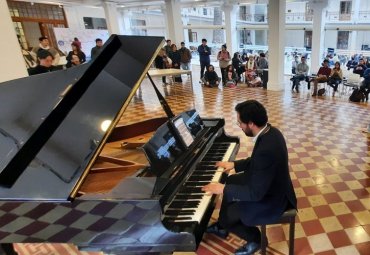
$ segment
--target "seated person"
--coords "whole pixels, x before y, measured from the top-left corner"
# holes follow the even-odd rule
[[[365,64],[365,62],[363,58],[362,57],[359,61],[359,63],[355,68],[354,66],[353,73],[359,74],[361,78],[362,76],[363,78],[363,74],[364,72],[367,68]]]
[[[369,68],[367,69],[366,69],[363,75],[364,79],[360,87],[360,91],[362,91],[365,95],[365,100],[368,101],[368,98],[370,90],[370,68]]]
[[[67,64],[66,67],[69,68],[71,67],[80,65],[81,63],[80,59],[78,55],[73,54],[72,56],[71,54],[71,58],[70,60]]]
[[[295,70],[296,74],[292,79],[293,84],[292,87],[292,91],[293,91],[295,87],[296,90],[298,94],[299,92],[299,85],[300,81],[305,80],[308,84],[308,89],[310,89],[310,83],[308,75],[309,67],[306,63],[306,59],[303,55],[301,58],[301,62],[297,65]]]
[[[265,224],[277,221],[287,209],[297,209],[297,201],[289,172],[288,152],[285,140],[282,134],[279,130],[268,123],[268,118],[266,110],[262,104],[254,100],[249,100],[238,104],[235,108],[237,115],[237,121],[239,126],[247,137],[253,137],[256,141],[251,157],[232,162],[217,162],[216,166],[223,168],[226,173],[235,170],[236,173],[229,175],[226,179],[225,184],[217,183],[211,183],[201,188],[205,192],[223,195],[218,222],[208,227],[206,232],[214,234],[222,238],[227,238],[229,231],[235,234],[247,241],[247,244],[237,249],[235,255],[251,255],[258,251],[261,247],[261,239],[264,238],[267,244],[266,236],[261,236],[261,233],[257,225]]]
[[[225,77],[226,81],[225,82],[225,86],[231,87],[235,87],[237,85],[237,81],[238,79],[235,71],[232,65],[228,65],[226,68],[225,73]]]
[[[356,67],[358,63],[356,62],[354,57],[353,55],[349,61],[348,61],[346,65],[347,69],[348,70],[349,70]]]
[[[53,56],[49,51],[41,49],[37,53],[37,59],[38,65],[35,67],[28,70],[29,75],[34,75],[49,72],[54,71],[57,69],[52,65],[53,61]]]
[[[328,85],[332,87],[333,87],[333,92],[332,96],[334,97],[335,93],[336,92],[339,85],[342,81],[343,77],[343,73],[340,67],[340,62],[336,62],[333,69],[332,70],[328,81]]]
[[[210,87],[214,87],[214,86],[218,87],[220,79],[219,78],[217,74],[214,69],[214,67],[213,65],[209,65],[202,79],[203,83],[207,86]]]
[[[249,73],[247,70],[246,75],[246,82],[249,88],[250,87],[258,87],[262,85],[262,81],[260,77],[253,71],[249,71]]]
[[[292,62],[292,74],[296,74],[296,70],[297,66],[300,62],[299,61],[299,57],[300,56],[296,55],[295,54],[294,59]]]
[[[314,91],[312,95],[313,96],[317,96],[317,91],[318,83],[320,83],[327,82],[329,77],[331,73],[331,69],[328,66],[329,62],[326,58],[323,62],[323,66],[321,67],[320,68],[318,72],[316,77],[311,80],[312,81],[314,82]]]

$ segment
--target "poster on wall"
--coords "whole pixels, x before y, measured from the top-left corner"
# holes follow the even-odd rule
[[[91,57],[91,49],[96,46],[94,39],[99,38],[103,40],[103,43],[107,41],[109,37],[109,33],[108,30],[83,29],[82,29],[58,28],[54,28],[54,31],[59,49],[67,55],[72,49],[71,44],[76,36],[81,43],[81,49],[85,54],[87,58],[87,62]]]

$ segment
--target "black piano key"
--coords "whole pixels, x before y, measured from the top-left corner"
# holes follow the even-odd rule
[[[173,201],[168,208],[197,208],[200,202],[198,201]]]
[[[203,163],[205,161],[207,162],[212,161],[217,161],[215,162],[220,161],[223,159],[223,156],[212,156],[214,155],[207,156],[207,155],[202,159]]]
[[[197,165],[196,170],[215,170],[213,171],[217,170],[217,167],[214,165],[205,165],[203,166],[198,166]]]
[[[194,175],[193,173],[193,175],[189,177],[188,181],[192,182],[197,181],[211,181],[213,179],[213,175]]]
[[[217,169],[211,170],[206,170],[198,169],[200,170],[195,170],[193,173],[194,176],[198,175],[209,176],[209,175],[213,176],[215,174],[216,170]]]
[[[211,149],[209,150],[208,150],[207,154],[215,154],[224,155],[226,153],[227,149]]]
[[[187,187],[202,187],[208,184],[209,184],[209,180],[208,182],[202,182],[198,181],[194,182],[190,182],[188,181],[187,183],[186,181],[184,186]]]
[[[190,194],[195,193],[204,193],[201,189],[201,187],[183,187],[180,189],[180,193]]]
[[[174,220],[172,221],[179,220],[189,220],[193,219],[190,217],[181,216],[183,217],[170,216],[170,217],[165,216],[165,219],[170,220]]]
[[[175,196],[174,200],[178,199],[179,200],[183,200],[196,199],[200,199],[204,196],[200,194],[193,194],[185,195],[187,194],[183,195],[179,194]]]
[[[186,215],[195,215],[193,214],[197,211],[195,210],[167,210],[165,213],[166,216],[171,216]]]

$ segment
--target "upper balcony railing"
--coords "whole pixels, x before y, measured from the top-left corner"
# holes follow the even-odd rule
[[[334,22],[338,21],[342,22],[351,21],[353,16],[353,12],[349,13],[343,14],[339,12],[327,12],[326,16],[326,20],[329,21]]]
[[[359,11],[358,20],[360,22],[370,22],[370,11]]]
[[[241,13],[239,16],[240,20],[244,21],[260,23],[266,23],[267,21],[267,15],[263,14],[253,14]]]
[[[312,19],[312,14],[302,13],[286,13],[286,23],[296,23],[307,22],[311,22],[313,18]]]

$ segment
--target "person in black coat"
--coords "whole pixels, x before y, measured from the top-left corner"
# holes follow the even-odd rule
[[[86,62],[86,56],[84,52],[82,51],[81,50],[79,44],[74,41],[71,45],[72,49],[73,50],[69,52],[66,58],[67,62],[66,67],[68,68],[74,66],[74,62],[73,64],[72,61],[73,55],[74,55],[78,56],[80,63],[81,64],[85,62]]]
[[[217,162],[216,166],[224,168],[225,173],[235,168],[236,173],[228,176],[225,184],[215,183],[208,184],[202,188],[203,191],[214,194],[223,194],[223,198],[219,216],[218,222],[208,227],[207,232],[216,234],[222,237],[226,237],[229,231],[234,233],[247,241],[247,244],[238,249],[235,254],[241,254],[245,255],[252,254],[261,248],[261,238],[266,238],[261,236],[260,230],[255,226],[262,224],[272,223],[278,220],[287,209],[293,208],[297,209],[297,201],[289,173],[288,156],[288,152],[285,140],[282,134],[279,130],[268,123],[267,113],[263,105],[255,100],[248,100],[236,106],[238,124],[245,134],[250,137],[254,137],[255,145],[251,157],[245,159],[232,162]]]
[[[181,57],[180,53],[177,49],[176,43],[171,45],[171,50],[172,50],[169,55],[172,61],[172,67],[176,69],[180,69],[181,61]],[[175,76],[174,78],[175,82],[182,82],[182,80],[181,75],[179,76]]]
[[[239,52],[235,52],[233,57],[232,60],[232,64],[234,68],[235,69],[238,76],[238,80],[240,81],[241,79],[241,75],[245,72],[245,68],[242,64],[242,61],[241,61]]]
[[[28,69],[28,71],[29,75],[33,75],[45,73],[53,71],[57,70],[56,69],[52,64],[53,60],[54,59],[52,54],[49,51],[45,50],[39,50],[37,53],[37,58],[38,64],[36,67]]]
[[[206,72],[205,73],[203,78],[202,78],[205,85],[209,87],[214,87],[214,86],[218,87],[219,83],[219,78],[217,74],[214,69],[214,67],[213,65],[209,65]]]

